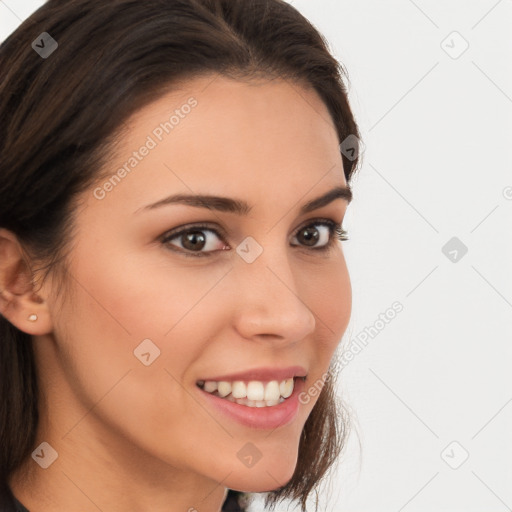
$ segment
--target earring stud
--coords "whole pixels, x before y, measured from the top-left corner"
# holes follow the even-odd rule
[[[28,318],[28,320],[33,322],[37,320],[37,318],[38,318],[36,314],[31,314]]]

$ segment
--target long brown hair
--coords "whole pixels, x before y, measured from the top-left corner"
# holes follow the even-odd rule
[[[308,20],[283,0],[50,0],[25,21],[0,45],[0,226],[15,233],[26,250],[28,264],[40,263],[46,275],[64,270],[73,228],[74,198],[97,181],[99,168],[107,161],[117,133],[123,122],[136,111],[155,100],[179,81],[214,73],[236,78],[279,77],[314,88],[328,108],[338,135],[346,179],[349,183],[358,166],[358,148],[350,153],[341,149],[350,135],[352,146],[357,145],[360,135],[347,98],[346,70],[330,53],[326,40]],[[16,328],[0,315],[0,487],[7,485],[8,478],[30,455],[34,447],[38,423],[37,376],[30,336]],[[290,481],[282,487],[266,494],[265,505],[272,507],[285,498],[300,502],[303,512],[309,495],[338,457],[345,443],[348,423],[344,407],[336,400],[334,376],[330,374],[302,431],[296,469]],[[44,31],[58,43],[57,49],[45,58],[31,45]],[[244,496],[230,489],[227,502]]]

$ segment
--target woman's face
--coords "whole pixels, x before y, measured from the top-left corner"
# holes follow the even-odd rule
[[[349,202],[342,197],[304,213],[300,208],[335,188],[346,186],[336,133],[326,107],[316,93],[282,80],[245,83],[212,76],[194,80],[133,115],[106,170],[111,178],[102,180],[81,197],[84,207],[77,210],[75,239],[69,262],[71,298],[57,308],[57,299],[48,302],[53,310],[53,341],[35,345],[48,399],[47,411],[59,436],[46,432],[61,454],[83,450],[119,471],[154,473],[160,479],[198,475],[224,487],[256,492],[274,489],[288,482],[295,470],[301,431],[319,396],[314,389],[307,400],[297,400],[298,389],[307,392],[326,375],[332,355],[348,325],[351,309],[351,287],[341,244],[325,222],[342,223]],[[307,379],[283,404],[252,408],[209,395],[197,386],[198,381],[265,368],[272,372],[259,378],[233,379],[268,382],[276,370],[285,370],[275,380],[282,381],[287,368],[299,366],[291,375],[307,374]],[[210,209],[194,204],[164,202],[175,194],[221,196],[227,200],[212,201]],[[249,204],[248,211],[234,211],[233,200]],[[262,389],[258,383],[249,385],[251,393]],[[188,234],[178,234],[187,224]]]

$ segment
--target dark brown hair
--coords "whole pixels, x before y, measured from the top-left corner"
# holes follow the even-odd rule
[[[61,275],[72,238],[76,196],[96,183],[99,170],[108,159],[120,128],[128,117],[172,88],[174,84],[202,76],[219,74],[238,79],[281,77],[315,89],[327,107],[341,143],[351,135],[357,145],[360,135],[348,102],[345,69],[330,53],[325,38],[292,6],[281,0],[50,0],[25,21],[0,45],[0,226],[16,234],[26,252],[28,266],[37,263],[46,274]],[[9,477],[30,455],[35,446],[38,421],[38,382],[30,335],[19,330],[0,315],[0,486],[6,486]],[[345,443],[348,423],[344,408],[336,401],[334,375],[330,374],[306,423],[300,440],[298,462],[292,478],[285,486],[265,494],[265,505],[272,507],[285,498],[300,502],[303,512],[308,497],[338,457]],[[42,58],[31,45],[44,31],[57,41],[58,47],[47,59]],[[359,164],[357,147],[354,155],[340,150],[348,184]],[[243,494],[231,490],[226,504]]]

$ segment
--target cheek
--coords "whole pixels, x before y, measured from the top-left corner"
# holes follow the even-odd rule
[[[309,290],[310,307],[316,317],[316,328],[319,335],[318,342],[327,352],[333,352],[344,334],[350,319],[352,308],[352,291],[349,273],[342,252],[338,258],[334,258],[321,269],[311,281],[312,285]]]
[[[169,432],[183,433],[175,438],[183,437],[191,425],[203,425],[206,418],[193,408],[184,384],[187,371],[200,356],[208,339],[208,312],[215,300],[211,296],[206,300],[201,300],[219,279],[218,273],[211,271],[200,278],[190,279],[193,270],[179,272],[175,270],[138,265],[136,260],[131,261],[114,258],[110,261],[95,261],[95,265],[77,265],[71,271],[76,280],[72,303],[65,303],[55,331],[61,345],[61,369],[73,393],[69,429],[79,421],[75,435],[87,435],[88,421],[80,421],[90,412],[108,431],[120,433],[156,455],[163,449],[156,441],[166,439],[174,448],[170,452],[180,453],[180,446],[169,440]],[[197,428],[196,436],[200,435],[201,428]]]
[[[160,410],[161,400],[168,403],[182,398],[178,388],[194,361],[201,357],[215,324],[226,322],[216,296],[215,284],[226,274],[226,269],[204,268],[179,268],[161,260],[149,262],[141,257],[113,257],[100,261],[82,252],[81,263],[77,259],[72,271],[76,286],[72,305],[65,305],[61,322],[67,333],[56,329],[68,355],[62,367],[71,368],[80,381],[82,399],[91,405],[108,391],[119,379],[123,379],[112,394],[118,396],[125,390],[126,401],[136,403],[144,400],[148,410]],[[165,399],[155,397],[154,390],[165,389],[168,393]],[[70,369],[67,378],[76,380]],[[110,254],[105,250],[100,254]]]
[[[89,316],[94,317],[97,330],[115,332],[131,339],[134,344],[138,340],[155,337],[167,343],[177,328],[188,323],[190,315],[194,315],[197,307],[217,282],[229,269],[220,269],[212,265],[201,267],[187,264],[181,260],[167,258],[162,248],[162,255],[152,256],[141,250],[139,254],[116,255],[103,261],[96,261],[94,265],[75,265],[77,279],[85,285],[77,288],[83,296],[83,303],[77,306],[77,311],[87,310]],[[105,249],[102,254],[109,254]],[[84,254],[82,260],[88,257]]]
[[[311,371],[300,399],[304,405],[305,416],[308,416],[318,400],[321,391],[328,376],[328,370],[335,351],[341,341],[349,323],[352,309],[352,291],[349,273],[342,253],[339,258],[332,260],[322,268],[311,282],[315,282],[315,286],[310,287],[308,295],[308,301],[305,301],[313,312],[316,320],[316,333],[313,344],[310,348]]]

